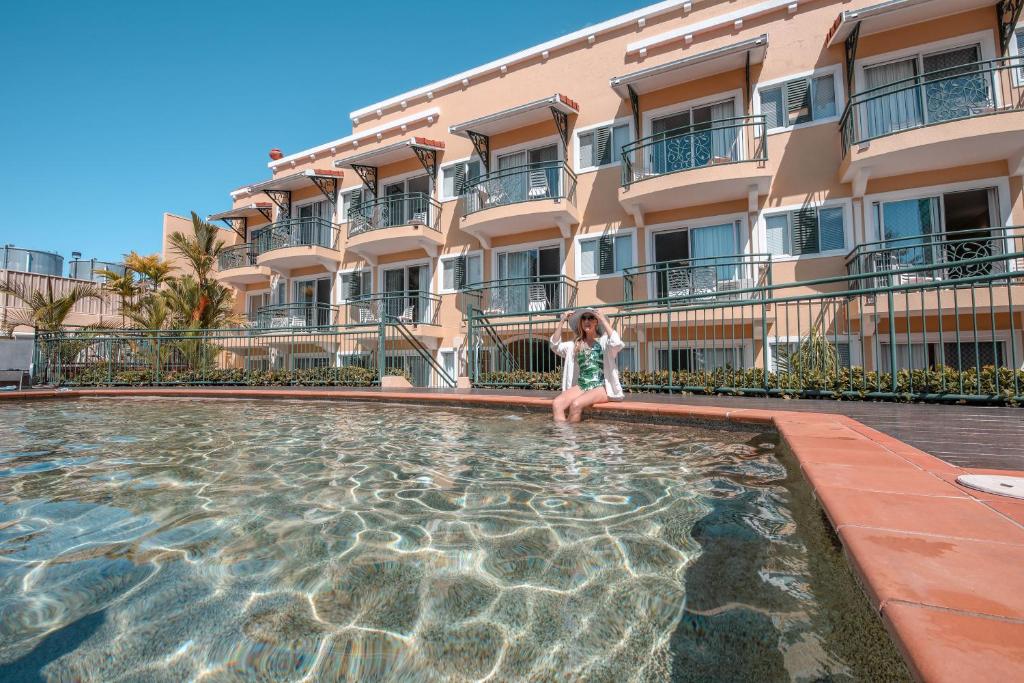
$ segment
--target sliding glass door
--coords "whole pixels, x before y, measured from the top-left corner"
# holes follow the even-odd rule
[[[298,280],[293,283],[293,310],[290,317],[304,317],[306,326],[321,326],[330,324],[331,278],[322,278]]]
[[[385,315],[398,318],[404,322],[429,322],[430,308],[429,292],[430,274],[428,265],[415,265],[383,270],[383,290],[385,297],[383,307]]]
[[[734,100],[730,99],[717,103],[693,108],[651,121],[655,143],[650,148],[650,167],[656,175],[705,166],[714,163],[722,163],[739,160],[737,128],[731,120],[734,115]]]
[[[557,246],[544,248],[498,253],[498,279],[503,283],[498,286],[504,293],[504,306],[508,312],[524,312],[530,310],[530,303],[543,304],[543,310],[561,307],[561,291],[556,277],[561,274],[560,250]],[[546,300],[539,301],[542,294]],[[531,287],[533,292],[531,299]]]

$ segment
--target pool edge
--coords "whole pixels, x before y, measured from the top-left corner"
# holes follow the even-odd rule
[[[775,427],[842,542],[845,556],[916,679],[931,681],[963,681],[984,671],[995,680],[1010,680],[1024,668],[1024,572],[1024,503],[964,489],[954,482],[959,474],[997,472],[956,467],[846,416],[833,414],[628,402],[595,406],[596,413],[647,414],[661,418],[722,421]],[[18,400],[124,396],[390,401],[463,406],[548,408],[551,399],[517,395],[358,390],[223,388],[108,388],[104,389],[40,390],[0,393],[0,399]]]

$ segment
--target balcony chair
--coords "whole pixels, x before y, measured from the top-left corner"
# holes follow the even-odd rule
[[[402,312],[397,318],[398,321],[402,323],[411,323],[415,322],[415,308],[413,305],[409,305],[404,308]]]
[[[529,172],[528,181],[529,185],[528,194],[528,198],[533,199],[544,198],[550,196],[550,189],[547,174],[544,169],[536,169]]]
[[[549,304],[544,284],[530,284],[528,292],[528,312],[534,312],[545,311],[549,309]]]
[[[686,270],[682,268],[672,268],[667,271],[667,280],[668,298],[674,298],[688,296],[691,291],[690,273]]]

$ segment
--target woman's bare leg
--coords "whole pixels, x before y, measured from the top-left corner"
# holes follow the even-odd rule
[[[582,413],[584,409],[596,404],[609,401],[605,388],[601,386],[582,393],[572,400],[569,406],[569,412],[568,421],[572,423],[577,423],[581,421]]]
[[[583,389],[577,386],[564,391],[553,400],[552,407],[553,415],[555,422],[566,422],[566,412],[572,403],[576,398],[584,393]]]

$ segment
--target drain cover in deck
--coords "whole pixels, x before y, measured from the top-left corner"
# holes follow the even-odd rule
[[[1024,499],[1024,477],[995,475],[960,475],[956,481],[961,485],[976,490],[997,495],[1020,499]]]

